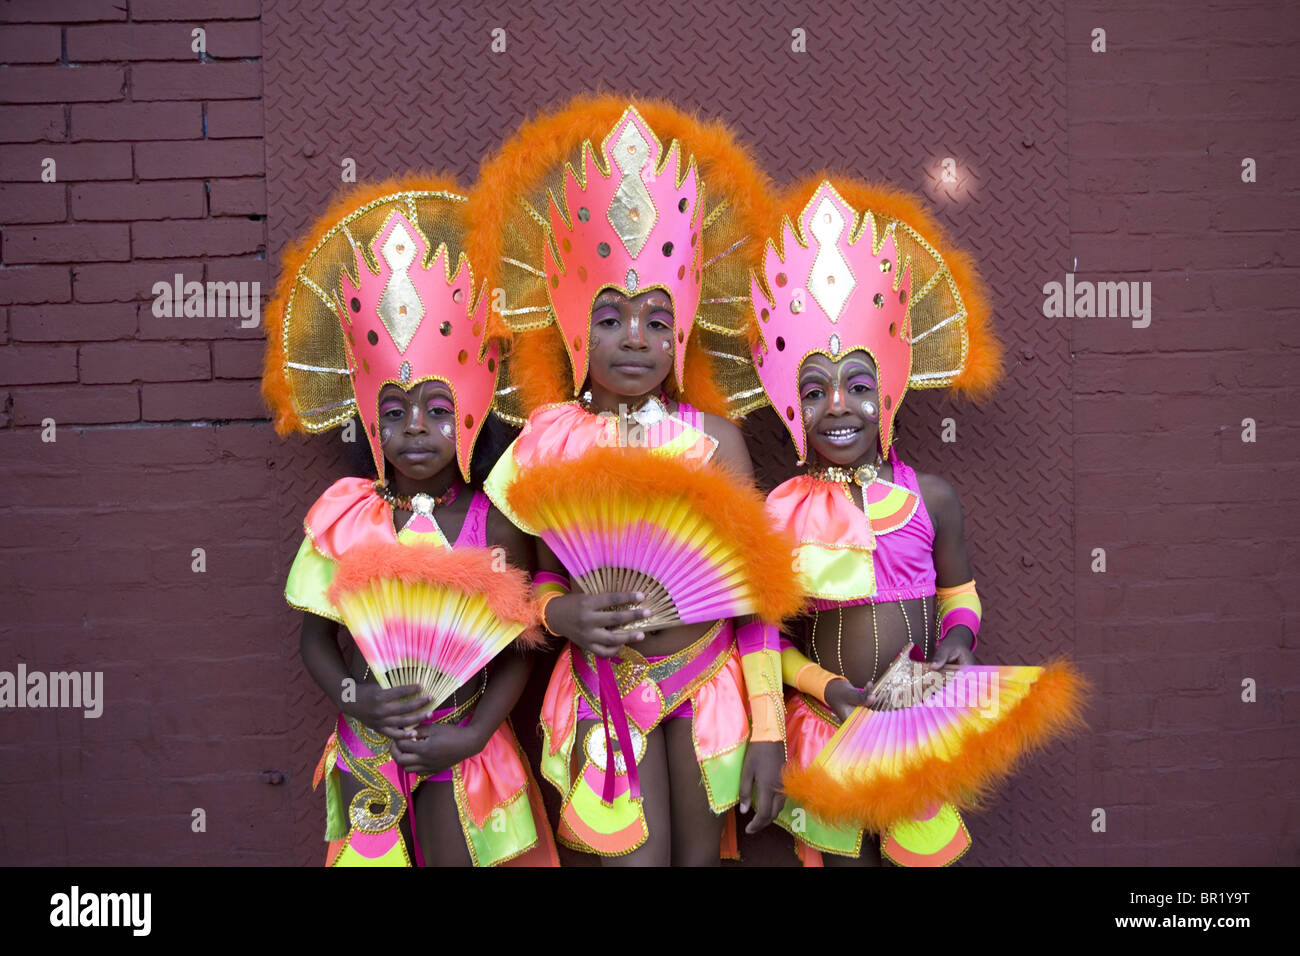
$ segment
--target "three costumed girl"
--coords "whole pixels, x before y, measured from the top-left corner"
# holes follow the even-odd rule
[[[804,863],[943,865],[964,853],[970,838],[955,808],[943,801],[843,818],[804,807],[798,781],[852,709],[872,702],[871,686],[901,652],[939,667],[972,664],[980,615],[955,489],[940,477],[914,473],[893,448],[893,420],[908,389],[947,386],[971,395],[989,391],[999,375],[999,353],[973,267],[914,198],[895,191],[819,176],[779,197],[731,133],[660,102],[586,96],[525,125],[485,164],[465,203],[449,182],[390,183],[345,199],[289,257],[265,382],[279,428],[321,431],[359,415],[381,480],[341,479],[310,510],[285,596],[304,611],[303,661],[342,712],[317,775],[327,783],[332,862],[407,862],[401,774],[410,774],[424,856],[436,862],[555,862],[533,781],[505,718],[527,678],[528,656],[508,651],[436,714],[409,688],[379,689],[362,681],[352,701],[341,695],[346,679],[365,676],[360,659],[349,673],[338,652],[330,576],[346,550],[375,541],[497,545],[532,575],[541,621],[560,649],[543,701],[541,773],[562,795],[557,839],[608,864],[707,865],[736,854],[733,807],[752,811],[751,832],[775,820],[793,834]],[[547,534],[549,515],[595,497],[687,503],[737,552],[733,572],[749,584],[697,605],[635,587],[595,586],[578,550]],[[759,497],[744,441],[733,421],[765,403],[776,409],[807,472]],[[476,492],[468,489],[475,442],[490,410],[523,428]],[[788,638],[778,628],[809,602],[812,606]]]

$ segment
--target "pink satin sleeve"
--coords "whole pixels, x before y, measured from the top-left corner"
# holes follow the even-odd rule
[[[797,476],[777,486],[768,496],[766,503],[767,511],[777,529],[795,537],[798,542],[857,547],[871,549],[875,535],[867,518],[843,493],[842,486],[807,476]]]
[[[534,413],[515,442],[512,453],[517,467],[524,468],[537,463],[577,457],[599,444],[606,429],[604,419],[588,414],[577,405],[563,404],[541,409]]]
[[[304,521],[305,532],[312,540],[317,550],[332,560],[338,560],[344,552],[357,545],[396,542],[390,509],[374,491],[373,482],[366,478],[349,477],[340,479],[330,486],[311,507]]]

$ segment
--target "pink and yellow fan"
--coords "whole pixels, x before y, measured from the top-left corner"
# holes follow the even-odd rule
[[[786,794],[826,821],[882,832],[901,821],[927,818],[938,804],[951,803],[964,809],[974,807],[1030,751],[1080,728],[1084,679],[1065,661],[1044,666],[949,666],[937,671],[910,656],[915,646],[909,643],[876,683],[874,705],[855,709],[817,757],[803,770],[788,768],[784,776]]]
[[[641,591],[652,617],[624,628],[655,630],[679,624],[756,614],[768,621],[779,621],[799,610],[804,599],[790,560],[791,542],[770,528],[761,497],[753,487],[715,465],[664,457],[644,449],[597,447],[578,458],[545,463],[524,469],[507,490],[509,507],[534,529],[568,570],[575,585],[587,594]]]
[[[437,707],[515,640],[527,645],[542,643],[525,573],[505,565],[489,549],[465,548],[450,549],[429,545],[376,544],[352,548],[342,556],[328,594],[381,686],[419,685]]]

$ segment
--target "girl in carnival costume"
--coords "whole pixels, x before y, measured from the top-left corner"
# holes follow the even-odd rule
[[[647,496],[679,491],[715,513],[727,513],[726,531],[742,543],[750,580],[757,582],[756,620],[703,619],[655,630],[635,629],[649,615],[644,592],[573,594],[564,564],[539,540],[539,565],[548,576],[541,614],[548,631],[568,639],[552,674],[543,705],[542,773],[563,794],[558,839],[611,865],[709,865],[736,851],[732,806],[755,807],[750,832],[768,824],[779,810],[785,729],[776,624],[802,602],[785,539],[771,533],[751,480],[751,463],[738,428],[729,421],[762,402],[746,344],[748,275],[761,247],[755,227],[770,213],[767,180],[721,124],[702,122],[664,103],[586,96],[526,124],[483,168],[470,200],[470,255],[488,269],[488,285],[503,295],[496,331],[511,344],[498,409],[524,427],[484,486],[498,508],[525,530],[536,530],[520,512],[612,473]]]
[[[454,865],[559,865],[538,790],[507,719],[532,667],[527,655],[508,649],[434,711],[417,685],[381,688],[346,633],[352,664],[339,652],[340,613],[328,596],[341,558],[353,548],[390,544],[503,549],[510,564],[527,569],[532,562],[531,544],[470,483],[474,448],[487,419],[498,375],[498,346],[486,342],[486,300],[475,291],[470,262],[463,256],[465,198],[451,178],[415,175],[352,190],[337,200],[307,235],[288,249],[272,309],[263,388],[278,432],[319,432],[360,419],[379,479],[348,477],[333,483],[305,515],[305,537],[288,575],[287,603],[305,612],[300,648],[306,669],[341,712],[313,781],[326,783],[328,865]],[[414,790],[410,812],[403,794]]]
[[[776,487],[766,501],[773,522],[797,539],[797,565],[814,609],[800,644],[782,639],[783,678],[794,690],[787,703],[790,769],[804,769],[816,758],[852,710],[869,702],[871,686],[909,642],[936,669],[950,663],[973,664],[981,610],[966,551],[960,502],[952,484],[937,475],[919,474],[902,462],[892,441],[894,418],[908,388],[950,387],[962,395],[980,396],[992,391],[1001,373],[1000,347],[988,327],[989,307],[973,266],[914,197],[896,190],[817,176],[791,188],[784,198],[780,250],[769,240],[764,262],[751,287],[757,333],[752,352],[763,387],[809,471]],[[936,803],[923,819],[901,820],[877,842],[861,828],[833,824],[799,805],[791,795],[778,821],[796,837],[796,848],[806,865],[879,865],[881,855],[901,865],[945,865],[969,847],[970,837],[954,806]]]

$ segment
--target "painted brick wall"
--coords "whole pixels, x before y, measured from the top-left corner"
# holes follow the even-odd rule
[[[300,502],[345,468],[335,443],[275,440],[256,394],[261,334],[230,319],[155,318],[151,290],[157,280],[255,281],[268,288],[261,0],[7,0],[0,20],[0,668],[103,670],[109,705],[97,721],[69,711],[0,711],[0,863],[314,863],[321,807],[306,778],[328,715],[302,677],[278,592],[286,564],[282,530],[300,519]],[[1073,653],[1097,684],[1091,735],[1049,766],[1067,779],[1077,830],[1046,853],[1015,848],[1015,836],[973,830],[995,859],[1115,864],[1295,863],[1300,602],[1288,578],[1300,564],[1300,376],[1297,143],[1300,26],[1293,3],[1109,3],[1081,2],[1059,12],[1068,124],[1069,256],[1021,262],[1024,279],[994,293],[1007,321],[1067,323],[1071,356],[1073,513],[1054,515],[1039,496],[984,498],[984,508],[1030,509],[1043,536],[1072,535],[1075,573],[1062,606],[1040,588],[1016,595],[1073,632]],[[1045,319],[1036,289],[1072,270],[1080,280],[1152,282],[1152,325],[1142,330],[1121,319]],[[1013,393],[1060,386],[1041,377],[1047,359],[1013,339]],[[926,399],[906,426],[924,448],[937,405]],[[993,147],[976,161],[995,178],[1013,154]],[[1058,135],[1045,127],[1012,144],[1021,152]],[[771,838],[750,859],[785,862]],[[984,55],[985,34],[968,34],[966,56]],[[1089,51],[1093,28],[1106,29],[1107,53]],[[1258,182],[1241,182],[1242,158],[1256,159]],[[1257,703],[1241,703],[1242,679],[1257,681]],[[191,51],[193,28],[206,29],[207,54]],[[1106,810],[1106,833],[1088,829],[1094,807]],[[1257,441],[1241,442],[1243,418],[1256,420]],[[1091,572],[1094,548],[1105,548],[1106,572]],[[206,833],[191,831],[193,809],[206,811]],[[44,159],[55,159],[57,182],[41,181]],[[1045,460],[1054,446],[1027,426]],[[56,421],[55,442],[42,441],[43,420]],[[1012,543],[1031,563],[1036,542]]]
[[[4,491],[0,514],[0,591],[4,596],[4,670],[22,661],[35,670],[103,670],[107,704],[99,720],[68,711],[4,711],[0,718],[0,859],[33,863],[271,863],[285,858],[273,833],[290,827],[290,786],[267,785],[281,761],[284,670],[289,651],[265,640],[276,543],[266,538],[278,488],[258,390],[262,334],[231,319],[159,318],[152,313],[153,285],[181,273],[185,281],[258,282],[268,289],[259,0],[13,0],[0,7],[0,353],[0,457]],[[195,807],[208,813],[207,833],[190,830]],[[206,30],[206,54],[192,51],[194,28]],[[44,159],[54,159],[55,182],[41,181]],[[44,420],[55,421],[54,442],[41,441]],[[204,548],[205,572],[194,572],[194,548]]]
[[[1078,3],[1068,4],[1071,227],[1070,262],[1036,264],[1058,282],[1077,260],[1078,279],[1150,281],[1153,304],[1149,328],[1116,318],[1073,319],[1076,627],[1079,654],[1100,686],[1092,736],[1079,751],[1079,784],[1084,806],[1108,808],[1108,831],[1080,841],[1080,862],[1096,864],[1295,864],[1300,856],[1296,834],[1297,728],[1300,716],[1300,602],[1293,580],[1300,558],[1300,272],[1300,191],[1289,171],[1300,158],[1296,121],[1300,94],[1300,12],[1294,3]],[[1105,28],[1107,53],[1091,52],[1093,29]],[[1257,681],[1257,702],[1242,703],[1243,679]],[[1246,157],[1256,160],[1257,181],[1241,181]],[[1256,421],[1256,442],[1242,443],[1245,418]],[[1092,572],[1095,548],[1105,548],[1106,571]]]

